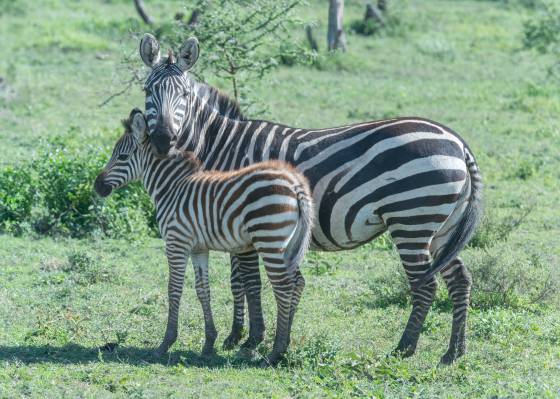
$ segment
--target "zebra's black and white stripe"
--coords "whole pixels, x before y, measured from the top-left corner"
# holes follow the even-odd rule
[[[313,231],[312,248],[316,250],[335,251],[355,248],[388,231],[393,239],[412,287],[413,309],[406,328],[396,350],[406,356],[414,353],[422,325],[436,291],[435,274],[441,271],[454,305],[453,328],[449,348],[441,361],[448,364],[464,353],[465,342],[464,331],[471,284],[470,275],[458,254],[473,234],[481,212],[481,177],[473,155],[464,141],[452,130],[436,122],[416,117],[390,119],[323,129],[300,129],[262,120],[247,120],[242,116],[236,103],[209,86],[197,83],[187,74],[180,61],[176,64],[169,60],[152,65],[153,69],[146,81],[146,111],[153,122],[150,126],[150,140],[157,154],[164,158],[173,147],[196,152],[206,170],[229,170],[271,159],[287,161],[305,175],[310,183],[316,207],[316,223]],[[244,302],[237,289],[243,286],[247,294],[251,326],[249,340],[243,345],[253,347],[262,337],[263,326],[260,311],[260,285],[257,254],[245,254],[243,259],[232,258],[232,286],[235,302],[233,331],[224,344],[229,347],[239,342]],[[186,57],[192,66],[198,53],[198,47],[195,53],[182,52],[179,57]],[[185,99],[186,106],[174,107],[180,95]],[[153,37],[145,36],[143,41],[156,41]],[[178,115],[182,115],[182,121],[173,120]]]
[[[200,172],[198,162],[192,153],[182,153],[172,158],[156,159],[147,140],[145,119],[140,110],[133,110],[126,124],[126,131],[116,144],[110,161],[97,178],[95,184],[96,192],[104,196],[134,180],[141,180],[156,206],[157,221],[162,237],[165,241],[170,273],[169,280],[169,314],[165,338],[156,353],[161,356],[176,341],[179,302],[182,292],[185,268],[189,255],[192,259],[196,277],[196,291],[204,312],[206,339],[203,354],[212,353],[217,335],[212,316],[208,280],[208,250],[228,251],[243,260],[246,252],[256,252],[261,256],[277,302],[277,331],[272,353],[265,359],[264,364],[276,364],[287,349],[292,321],[305,283],[299,271],[299,265],[310,243],[313,213],[312,197],[305,177],[287,164],[279,161],[262,162],[233,172]]]

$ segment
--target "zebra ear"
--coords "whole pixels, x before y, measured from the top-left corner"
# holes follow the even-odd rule
[[[195,37],[191,37],[184,42],[179,51],[179,55],[177,63],[180,68],[185,72],[189,70],[194,66],[198,59],[199,55],[199,45],[198,41]]]
[[[131,125],[131,131],[133,135],[139,143],[143,141],[147,134],[147,127],[144,115],[140,112],[133,114]]]
[[[156,66],[160,61],[160,48],[159,44],[157,40],[152,34],[146,33],[142,38],[140,42],[139,52],[141,57],[143,61],[148,67],[152,68]]]

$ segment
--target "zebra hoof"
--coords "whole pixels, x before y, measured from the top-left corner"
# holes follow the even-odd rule
[[[399,358],[407,358],[413,356],[416,350],[410,347],[402,349],[398,347],[391,352],[389,356]]]
[[[241,348],[244,349],[248,349],[253,350],[257,348],[260,343],[264,340],[264,332],[263,334],[253,335],[249,335],[249,336],[245,342],[241,344]]]
[[[264,359],[260,361],[258,367],[261,368],[274,368],[279,364],[283,357],[282,355],[273,353],[264,358]]]
[[[449,351],[449,350],[441,357],[439,365],[442,366],[450,366],[462,356],[464,355],[464,351]]]
[[[226,350],[231,350],[236,346],[238,345],[241,340],[242,337],[240,333],[236,333],[232,332],[224,341],[223,344],[223,349]]]
[[[213,346],[211,347],[204,347],[201,353],[201,357],[206,358],[210,358],[216,355],[216,352],[214,347]]]
[[[158,348],[152,352],[153,357],[158,358],[160,358],[167,354],[167,350],[166,349]]]

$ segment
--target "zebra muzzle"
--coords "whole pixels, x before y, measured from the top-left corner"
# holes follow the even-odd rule
[[[106,175],[105,173],[100,173],[97,177],[94,184],[94,189],[97,194],[102,197],[107,197],[112,191],[112,187],[105,181]]]

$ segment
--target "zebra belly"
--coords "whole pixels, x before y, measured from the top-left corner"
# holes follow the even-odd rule
[[[312,250],[332,251],[349,250],[368,242],[374,239],[386,231],[386,227],[381,217],[375,214],[371,206],[365,206],[356,216],[353,220],[350,227],[349,235],[344,223],[340,221],[345,215],[324,215],[329,218],[328,224],[331,228],[330,233],[335,241],[335,243],[327,239],[321,228],[321,223],[316,223],[313,232],[313,241],[311,247]]]

